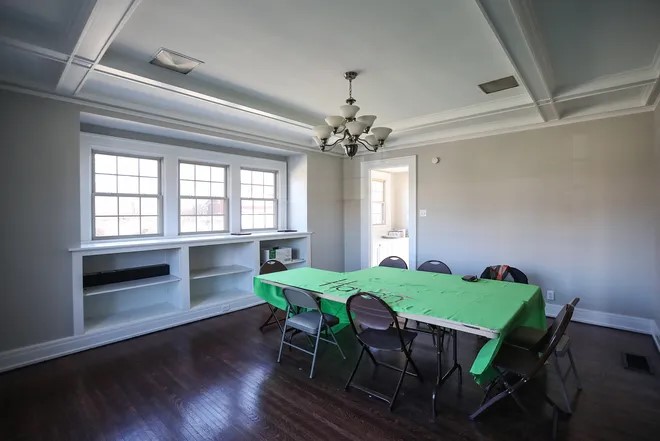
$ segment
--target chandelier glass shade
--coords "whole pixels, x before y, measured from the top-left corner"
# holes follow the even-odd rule
[[[333,115],[325,118],[326,123],[314,127],[314,139],[322,151],[330,151],[338,145],[342,146],[346,155],[352,159],[358,151],[360,145],[372,152],[377,152],[379,148],[383,147],[385,141],[393,130],[386,127],[372,127],[376,119],[376,115],[366,115],[356,116],[361,108],[355,105],[356,100],[352,96],[352,82],[357,76],[357,72],[346,72],[344,76],[349,82],[349,97],[346,101],[346,105],[340,106],[340,115]]]

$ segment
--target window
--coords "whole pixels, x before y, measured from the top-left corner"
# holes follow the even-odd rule
[[[223,166],[218,166],[195,163],[179,162],[179,224],[180,233],[213,232],[223,232],[228,230],[227,213],[227,188],[226,184],[227,168]]]
[[[131,236],[160,235],[162,195],[160,189],[160,160],[155,158],[137,157],[93,152],[92,171],[92,226],[93,238],[110,238]]]
[[[242,169],[240,174],[241,192],[241,230],[273,229],[277,227],[276,171],[265,171]]]
[[[371,179],[371,215],[372,225],[385,225],[385,181],[376,179]]]

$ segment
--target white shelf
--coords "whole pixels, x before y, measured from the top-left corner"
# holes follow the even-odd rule
[[[284,263],[286,265],[297,264],[306,262],[306,260],[304,259],[292,259],[292,260],[285,262],[281,262]]]
[[[253,270],[248,267],[240,265],[226,265],[197,270],[190,270],[190,278],[192,280],[205,278],[212,277],[229,275],[241,273],[251,272]]]
[[[203,294],[192,294],[190,300],[191,309],[196,309],[208,307],[223,303],[226,303],[237,300],[255,296],[252,292],[236,289],[232,290],[223,290],[221,291]]]
[[[85,332],[92,332],[117,326],[129,324],[139,321],[166,315],[175,314],[181,311],[169,303],[158,303],[160,304],[151,305],[100,317],[90,317],[85,319]]]
[[[168,283],[178,282],[180,278],[173,275],[166,275],[164,276],[160,276],[130,281],[109,284],[96,286],[83,289],[84,296],[89,296],[120,291]]]

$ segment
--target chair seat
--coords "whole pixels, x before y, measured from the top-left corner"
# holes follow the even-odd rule
[[[495,366],[504,370],[523,376],[532,371],[538,361],[538,357],[535,353],[523,348],[507,345],[502,345],[493,362]]]
[[[289,318],[287,322],[288,326],[310,334],[317,334],[320,316],[319,311],[308,311],[296,315]],[[325,320],[329,326],[333,326],[339,323],[339,319],[331,314],[323,313]]]
[[[535,349],[540,351],[542,346],[545,341],[548,331],[543,329],[522,326],[515,329],[505,337],[505,343],[510,345],[529,350]]]
[[[385,330],[381,330],[369,328],[364,330],[357,335],[370,348],[382,350],[401,350],[401,341],[396,328],[391,327]],[[405,346],[409,345],[416,337],[418,333],[403,329],[402,328],[401,332]]]

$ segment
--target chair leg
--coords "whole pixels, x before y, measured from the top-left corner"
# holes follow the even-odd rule
[[[363,347],[366,351],[370,358],[374,364],[376,366],[378,366],[380,364],[375,358],[373,355],[370,350],[365,347]]]
[[[557,355],[553,353],[553,364],[560,381],[562,393],[565,401],[567,411],[569,414],[573,412],[572,411],[570,400],[567,393],[565,381],[561,369]]]
[[[286,336],[286,332],[285,332],[287,325],[287,319],[285,319],[284,327],[280,329],[282,329],[282,334],[281,339],[278,356],[277,362],[280,363],[282,354],[282,351],[284,343]],[[287,316],[288,318],[288,313]]]
[[[570,364],[576,380],[578,390],[582,390],[582,386],[581,381],[579,377],[578,372],[576,368],[573,356],[570,347],[568,347],[567,350],[567,354],[569,358]]]
[[[393,396],[390,403],[390,404],[389,408],[391,412],[393,408],[399,392],[404,378],[406,374],[408,364],[411,360],[407,357],[399,379]]]
[[[346,360],[346,357],[342,349],[337,340],[333,330],[332,330],[330,326],[326,326],[326,328],[329,332],[329,334],[332,338],[340,353],[343,359]]]
[[[319,324],[316,337],[312,362],[309,379],[312,379],[314,375],[315,364],[317,355],[320,338],[321,330],[321,325],[319,322]]]
[[[470,415],[470,419],[473,420],[475,419],[482,413],[487,409],[510,394],[510,392],[507,388],[506,390],[494,396],[490,399],[484,404],[479,407],[475,412]]]
[[[420,381],[421,382],[423,382],[423,378],[420,372],[411,357],[412,349],[412,343],[414,342],[411,342],[407,353],[405,353],[406,357],[406,368],[409,361],[417,377]],[[407,369],[405,368],[403,369],[404,373],[405,373]]]
[[[362,358],[365,352],[365,348],[363,345],[359,356],[355,366],[345,386],[345,390],[349,390],[348,389],[359,367]]]
[[[267,303],[268,306],[271,312],[272,313],[268,316],[266,320],[259,328],[260,331],[263,332],[265,328],[274,324],[278,324],[277,325],[281,332],[283,332],[283,329],[280,321],[276,314],[278,309]],[[273,319],[276,321],[271,321],[271,319]]]

